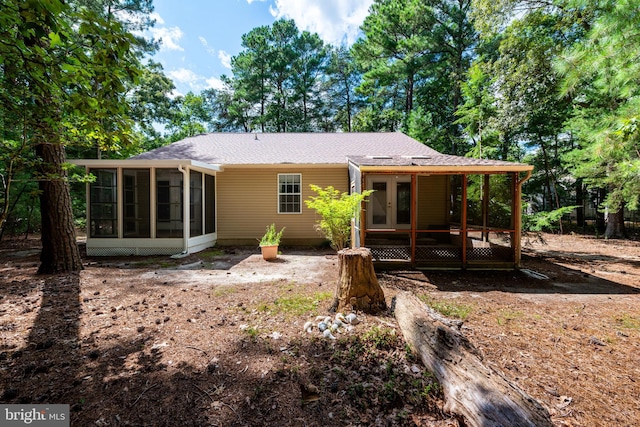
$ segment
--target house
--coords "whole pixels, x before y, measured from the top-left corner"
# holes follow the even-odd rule
[[[354,222],[353,245],[371,247],[375,261],[408,263],[441,268],[517,267],[520,261],[521,185],[531,175],[532,165],[444,155],[401,133],[213,133],[191,137],[125,160],[74,160],[97,178],[87,186],[87,254],[92,255],[143,255],[194,252],[216,245],[256,245],[268,224],[275,223],[278,228],[286,227],[283,245],[314,245],[324,241],[314,227],[318,217],[303,202],[314,194],[309,184],[325,187],[330,185],[341,191],[359,192],[366,188],[375,190]]]

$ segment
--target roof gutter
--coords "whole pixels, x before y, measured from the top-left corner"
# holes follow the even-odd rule
[[[224,169],[221,164],[212,164],[194,160],[186,159],[164,159],[160,160],[138,159],[70,159],[66,162],[76,165],[94,168],[115,168],[119,167],[126,168],[177,168],[183,166],[188,166],[192,169],[204,172],[219,172]]]
[[[190,211],[189,207],[190,205],[190,188],[189,171],[180,163],[177,168],[183,175],[183,243],[183,250],[181,255],[187,255],[189,247],[188,243],[190,228],[189,230],[190,222]]]
[[[423,173],[446,174],[463,174],[467,173],[490,174],[496,174],[514,172],[527,172],[530,178],[534,166],[528,165],[503,165],[487,166],[483,165],[471,166],[451,166],[453,165],[431,166],[367,166],[358,166],[362,172],[393,173]]]

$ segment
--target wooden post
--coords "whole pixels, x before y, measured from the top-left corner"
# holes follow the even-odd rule
[[[413,267],[416,263],[416,253],[417,235],[416,231],[417,225],[417,176],[415,173],[411,175],[411,228],[411,263]]]
[[[467,188],[468,182],[467,175],[463,173],[462,178],[462,195],[461,218],[461,256],[462,268],[466,268],[467,260],[467,194]]]
[[[489,234],[486,229],[489,228],[489,208],[490,186],[490,177],[489,173],[484,175],[483,191],[482,212],[483,229],[482,234],[482,241],[487,242],[489,241]]]
[[[382,310],[386,310],[386,304],[384,294],[378,282],[373,265],[370,249],[361,247],[354,249],[344,249],[338,252],[339,266],[339,276],[334,301],[330,309],[332,311],[349,311],[353,309],[362,311],[367,313],[374,314]]]
[[[522,186],[524,182],[531,178],[532,172],[530,169],[524,178],[519,179],[519,173],[513,173],[513,182],[514,180],[513,189],[513,210],[512,215],[514,232],[512,238],[512,245],[514,252],[514,266],[519,269],[521,261],[521,246],[522,224],[522,203],[521,199],[522,195]]]

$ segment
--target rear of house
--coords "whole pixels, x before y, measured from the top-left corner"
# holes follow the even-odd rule
[[[282,244],[287,245],[314,245],[324,242],[314,227],[319,217],[303,204],[312,194],[310,184],[326,187],[330,185],[343,192],[360,192],[364,189],[375,190],[355,222],[356,232],[355,245],[371,246],[378,262],[427,263],[457,267],[500,264],[514,267],[519,263],[520,187],[532,169],[529,165],[443,155],[401,133],[282,133],[276,134],[218,133],[192,137],[126,160],[77,160],[98,179],[88,185],[87,206],[87,254],[92,255],[139,255],[193,252],[215,245],[255,245],[268,224],[275,223],[277,228],[286,227]],[[476,248],[486,248],[482,257]]]

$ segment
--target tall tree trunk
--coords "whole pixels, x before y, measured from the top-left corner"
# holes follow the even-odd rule
[[[575,203],[578,207],[576,210],[576,215],[577,225],[583,228],[585,224],[584,217],[584,208],[585,210],[584,201],[584,191],[582,179],[577,179],[575,185],[576,196]]]
[[[598,233],[604,233],[606,229],[606,225],[604,212],[600,208],[602,203],[606,197],[606,189],[602,188],[597,190],[597,201],[596,205],[598,208],[596,211],[596,228]]]
[[[82,270],[82,263],[76,240],[71,202],[70,187],[67,178],[67,173],[63,168],[66,157],[63,145],[58,142],[56,137],[52,136],[52,132],[44,132],[39,136],[43,139],[36,145],[36,154],[41,163],[39,173],[40,205],[42,225],[41,238],[42,242],[41,263],[38,270],[38,274],[45,274],[64,273]]]
[[[353,131],[352,130],[352,109],[350,95],[350,87],[348,82],[348,78],[345,78],[346,100],[347,125],[348,131],[349,132]]]
[[[618,238],[623,239],[628,237],[626,231],[624,220],[624,204],[617,212],[608,214],[607,224],[604,236],[606,238]]]

